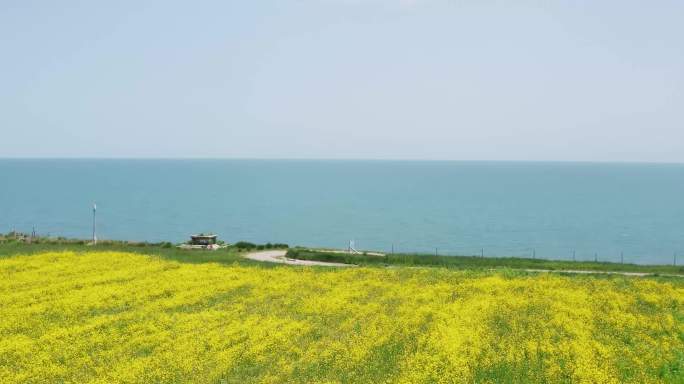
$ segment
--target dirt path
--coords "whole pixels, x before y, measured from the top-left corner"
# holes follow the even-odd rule
[[[267,250],[248,253],[244,257],[252,260],[264,262],[278,263],[291,265],[314,266],[345,267],[358,267],[354,264],[349,264],[319,261],[291,259],[286,257],[286,250]],[[582,274],[594,274],[619,275],[637,277],[655,276],[656,274],[648,272],[635,272],[613,271],[571,270],[526,269],[512,269],[515,270],[536,273],[559,273]],[[682,278],[684,275],[668,274],[657,274],[658,276],[669,277],[677,277]],[[400,267],[398,266],[390,266],[393,267]],[[496,268],[491,270],[497,270]]]
[[[287,251],[283,250],[269,250],[267,251],[261,251],[248,253],[245,257],[252,260],[264,262],[279,263],[291,265],[316,266],[345,267],[354,267],[357,265],[329,262],[291,259],[285,257]]]

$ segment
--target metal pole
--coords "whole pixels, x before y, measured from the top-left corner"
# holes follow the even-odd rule
[[[484,258],[484,250],[482,247],[481,252],[481,258]]]
[[[597,253],[595,253],[595,260],[593,261],[598,262]]]
[[[93,232],[92,233],[92,237],[93,245],[97,244],[96,227],[96,210],[97,208],[95,203],[93,203],[93,223],[92,228]]]
[[[624,255],[622,251],[620,254],[621,262],[621,264],[624,264]]]
[[[576,250],[573,250],[573,262],[576,261]]]
[[[435,256],[438,256],[438,250],[439,249],[435,248]]]
[[[674,253],[673,266],[675,266],[677,265],[677,254],[676,252]]]
[[[536,249],[533,249],[533,259],[536,259]]]

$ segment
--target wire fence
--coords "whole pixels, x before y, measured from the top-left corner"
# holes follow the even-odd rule
[[[593,251],[586,247],[582,247],[563,249],[554,249],[539,247],[520,248],[492,247],[470,247],[464,248],[442,247],[414,247],[392,244],[383,251],[387,254],[411,254],[445,256],[462,256],[488,258],[520,258],[546,260],[586,262],[599,262],[641,264],[684,265],[684,251],[674,251],[668,252],[661,249],[650,252],[641,251],[637,252],[620,250],[598,251]]]
[[[483,246],[477,247],[472,246],[456,247],[451,246],[415,247],[405,242],[399,243],[392,243],[384,247],[371,243],[351,241],[354,247],[362,252],[379,252],[387,254],[407,254],[449,256],[463,256],[489,258],[520,258],[548,260],[588,262],[602,262],[639,264],[684,265],[684,250],[674,246],[672,251],[666,251],[666,247],[650,251],[636,251],[627,247],[621,251],[620,247],[614,246],[607,250],[592,250],[590,246],[575,247],[577,248],[565,247],[534,246],[528,247]],[[18,231],[13,225],[5,236],[12,234],[18,236],[55,238],[66,239],[54,227],[52,231],[44,231],[38,232],[34,226],[27,231]],[[350,249],[347,245],[338,249]]]

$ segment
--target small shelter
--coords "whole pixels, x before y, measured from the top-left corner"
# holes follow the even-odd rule
[[[209,234],[211,235],[199,234],[197,235],[191,235],[191,237],[190,244],[193,245],[208,246],[217,244],[217,235]]]
[[[186,249],[193,249],[216,250],[221,247],[217,240],[217,235],[211,234],[198,234],[196,235],[191,235],[190,240],[186,243],[179,245],[179,248]]]

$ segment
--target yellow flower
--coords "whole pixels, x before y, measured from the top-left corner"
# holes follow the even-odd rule
[[[51,253],[0,258],[0,383],[50,382],[131,383],[165,382],[226,383],[260,382],[267,383],[444,383],[553,382],[606,383],[679,382],[683,381],[684,283],[676,280],[610,277],[536,275],[508,272],[457,271],[435,268],[361,268],[337,270],[306,267],[200,264],[180,263],[137,254],[107,252]]]

